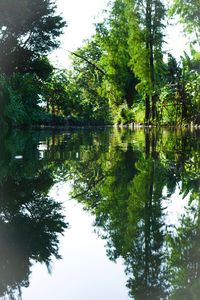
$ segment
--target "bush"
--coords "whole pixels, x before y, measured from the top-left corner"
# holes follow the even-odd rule
[[[10,80],[3,75],[1,75],[0,78],[0,99],[1,107],[0,111],[1,121],[1,125],[5,125],[6,124],[10,126],[15,125],[21,125],[27,122],[29,118],[26,112],[23,104],[21,100],[20,94],[12,88],[11,83],[10,85]]]
[[[133,111],[135,123],[144,123],[145,115],[145,108],[143,103],[141,101],[134,109]]]

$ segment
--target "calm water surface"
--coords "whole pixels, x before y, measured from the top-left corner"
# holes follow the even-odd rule
[[[200,176],[200,145],[199,132],[194,131],[140,130],[135,131],[110,129],[60,132],[26,132],[16,131],[0,137],[0,299],[49,300],[53,299],[66,300],[127,300],[132,298],[138,300],[195,300],[200,299]]]

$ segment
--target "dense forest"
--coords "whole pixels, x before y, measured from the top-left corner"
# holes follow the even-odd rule
[[[56,1],[52,0],[0,0],[0,126],[6,128],[16,126],[47,125],[94,125],[131,124],[183,126],[198,126],[200,122],[199,108],[200,102],[200,17],[198,0],[173,0],[170,6],[159,0],[114,0],[108,6],[106,15],[103,21],[95,24],[95,33],[82,47],[71,53],[72,67],[68,70],[54,68],[47,55],[59,46],[59,39],[67,25],[62,16],[58,15]],[[179,61],[164,49],[166,41],[165,33],[167,25],[173,18],[177,18],[182,25],[190,46],[190,53],[185,52]]]

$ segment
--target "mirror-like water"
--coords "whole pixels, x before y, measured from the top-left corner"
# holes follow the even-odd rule
[[[194,131],[140,130],[134,131],[110,129],[70,131],[63,133],[39,132],[24,132],[16,131],[0,138],[0,299],[19,299],[30,300],[34,299],[107,300],[127,300],[131,298],[142,300],[172,299],[191,300],[200,299],[200,181],[199,177],[200,163],[199,152],[200,146],[199,133]]]

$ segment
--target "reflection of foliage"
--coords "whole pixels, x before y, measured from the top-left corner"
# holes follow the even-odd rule
[[[109,163],[101,159],[109,157],[105,155],[103,156],[99,155],[96,160],[82,162],[78,172],[75,173],[75,193],[79,200],[85,204],[88,208],[94,212],[96,217],[95,226],[103,231],[102,236],[108,240],[107,245],[107,252],[110,258],[114,260],[121,256],[125,259],[127,272],[132,277],[129,281],[128,285],[131,290],[131,295],[137,295],[142,299],[142,297],[151,297],[163,294],[164,285],[160,274],[163,256],[162,249],[163,242],[161,201],[162,197],[162,190],[166,182],[166,173],[164,168],[157,162],[150,158],[145,160],[142,153],[136,147],[132,148],[128,143],[125,147],[123,138],[123,149],[113,147],[110,152]],[[88,179],[87,175],[93,171],[97,176],[91,185],[92,175]],[[103,173],[104,175],[103,181],[99,182],[96,178],[101,179]],[[156,150],[152,148],[152,155],[155,155]],[[85,178],[80,170],[84,170]],[[155,174],[159,175],[157,178]]]
[[[0,259],[1,263],[0,272],[1,276],[0,287],[0,293],[3,294],[10,289],[14,289],[18,286],[26,286],[30,284],[28,278],[30,273],[31,259],[41,262],[45,262],[48,266],[52,255],[59,259],[58,248],[58,234],[63,232],[66,225],[63,220],[63,217],[60,212],[61,207],[60,204],[56,203],[52,200],[47,198],[42,199],[34,199],[29,208],[24,210],[24,212],[19,212],[13,216],[9,216],[9,221],[3,216],[0,221],[0,239],[1,243],[0,252]]]
[[[168,271],[168,254],[167,249],[168,245],[165,240],[166,230],[164,225],[165,217],[163,201],[171,196],[182,181],[182,187],[180,192],[184,192],[185,197],[190,192],[192,199],[197,196],[198,174],[198,145],[195,132],[193,136],[186,132],[163,132],[146,131],[145,135],[141,132],[136,132],[129,136],[124,135],[124,132],[111,136],[110,145],[107,153],[96,151],[94,147],[87,149],[87,154],[82,161],[73,166],[72,175],[74,179],[74,196],[88,208],[96,217],[94,225],[101,236],[107,239],[107,252],[110,259],[115,260],[120,256],[124,258],[127,273],[130,277],[127,284],[130,290],[130,295],[138,299],[167,299],[169,290],[169,276],[176,276]]]
[[[197,132],[180,131],[150,130],[132,132],[123,130],[73,131],[62,134],[52,134],[49,138],[47,134],[14,135],[10,137],[1,145],[0,160],[1,169],[0,174],[0,190],[2,197],[0,204],[0,239],[1,243],[0,254],[3,263],[0,272],[5,268],[5,275],[1,283],[1,293],[29,284],[30,263],[31,259],[49,264],[52,255],[58,256],[58,233],[62,233],[65,226],[60,205],[48,198],[48,191],[54,182],[70,179],[73,184],[73,196],[95,215],[95,229],[101,237],[107,239],[107,253],[110,259],[115,260],[119,257],[123,258],[127,274],[129,278],[127,284],[130,296],[140,300],[173,299],[198,299],[194,297],[199,285],[199,253],[198,249],[199,239],[199,211],[197,203],[199,191],[199,161],[198,154],[199,144]],[[182,219],[179,226],[171,232],[165,225],[165,207],[168,199],[178,188],[183,197],[190,196],[188,212]],[[16,155],[21,155],[22,159],[16,160]],[[12,272],[12,266],[18,271]]]
[[[150,158],[148,159],[139,161],[137,164],[138,174],[133,180],[131,185],[129,188],[131,193],[129,200],[129,220],[128,224],[129,236],[129,250],[126,254],[125,259],[127,267],[127,271],[131,276],[128,283],[132,295],[136,296],[136,299],[159,299],[165,295],[166,282],[164,265],[165,259],[165,255],[163,251],[164,238],[163,225],[163,221],[164,219],[161,204],[163,187],[165,186],[167,177],[165,170],[159,162]]]
[[[199,249],[200,243],[200,229],[199,208],[198,206],[199,198],[195,206],[194,204],[187,209],[185,214],[181,218],[180,225],[175,234],[171,234],[168,238],[169,248],[171,252],[169,263],[170,276],[171,280],[172,292],[171,299],[179,300],[180,299],[186,300],[189,299],[199,299],[200,277],[200,253]]]
[[[10,299],[15,299],[15,290],[19,290],[23,286],[29,286],[29,281],[30,269],[32,260],[44,263],[49,266],[53,254],[56,258],[60,258],[58,251],[59,238],[59,234],[62,234],[67,225],[61,212],[62,207],[61,204],[48,197],[48,191],[54,182],[52,174],[53,169],[43,162],[38,160],[37,145],[34,140],[30,138],[32,136],[26,136],[28,142],[30,143],[28,147],[29,151],[27,153],[27,147],[23,148],[25,145],[21,139],[21,144],[15,148],[16,144],[11,145],[8,139],[2,146],[2,153],[9,154],[2,157],[5,161],[7,157],[7,164],[2,164],[4,170],[1,174],[0,187],[0,193],[1,197],[0,204],[0,259],[1,263],[0,272],[0,295],[8,294]],[[23,159],[15,159],[16,151],[23,154]]]

